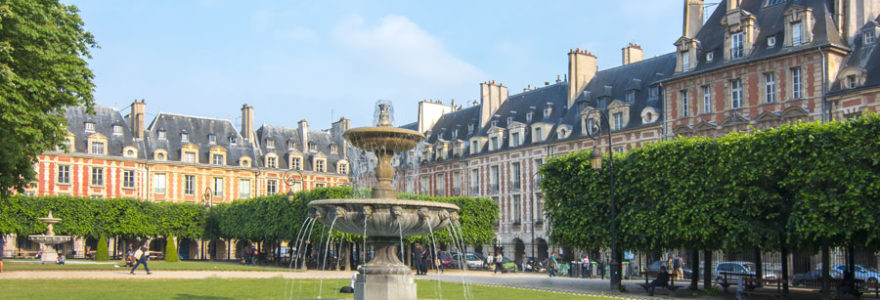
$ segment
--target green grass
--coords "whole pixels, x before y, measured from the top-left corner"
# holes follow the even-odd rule
[[[321,298],[353,298],[353,294],[338,294],[339,287],[349,284],[349,280],[326,280],[306,279],[288,280],[279,278],[263,279],[213,279],[193,280],[132,280],[128,279],[112,280],[0,280],[1,297],[5,299],[286,299],[317,299],[321,287]],[[528,299],[595,300],[608,298],[574,295],[503,287],[481,286],[469,286],[474,299],[503,299],[507,300]],[[419,299],[438,299],[437,281],[417,280]],[[455,283],[441,282],[442,299],[455,300],[464,298],[462,285]]]
[[[170,263],[163,261],[149,261],[148,265],[151,270],[182,271],[202,271],[206,270],[219,271],[294,271],[284,267],[256,266],[247,266],[235,263],[201,262],[194,262],[190,261]],[[115,266],[125,267],[123,262],[115,260],[114,264],[101,263],[75,264],[58,265],[54,264],[24,263],[14,263],[14,261],[23,261],[21,260],[5,260],[4,271],[18,271],[33,270],[37,271],[46,270],[118,270]]]

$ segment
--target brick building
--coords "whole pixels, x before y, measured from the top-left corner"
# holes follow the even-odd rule
[[[307,121],[301,120],[295,129],[266,125],[254,130],[254,108],[247,105],[242,106],[242,123],[239,130],[228,120],[159,112],[149,125],[145,126],[146,103],[142,100],[131,103],[130,113],[124,116],[113,107],[95,106],[95,114],[87,114],[84,107],[69,107],[65,114],[68,124],[67,149],[43,153],[35,166],[38,180],[25,189],[27,194],[39,196],[63,195],[98,198],[134,198],[151,201],[187,202],[209,205],[266,195],[309,190],[316,187],[344,185],[348,182],[349,165],[345,157],[349,145],[340,136],[350,126],[350,121],[343,118],[333,124],[329,130],[311,130]],[[40,247],[23,238],[9,235],[5,255],[14,256],[20,251],[36,251]],[[181,255],[187,258],[199,258],[203,255],[200,241],[183,240],[180,247]],[[65,252],[76,251],[80,257],[89,243],[94,250],[96,243],[77,236],[73,242],[63,245]],[[234,257],[236,250],[228,241],[219,241],[217,254],[219,258]],[[115,244],[111,238],[111,250]]]

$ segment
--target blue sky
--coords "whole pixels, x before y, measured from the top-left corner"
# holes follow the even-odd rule
[[[479,98],[479,82],[493,80],[504,83],[514,95],[528,85],[541,85],[567,72],[567,52],[572,48],[588,49],[598,56],[600,70],[620,65],[620,49],[631,41],[644,46],[646,58],[674,51],[672,44],[681,34],[682,0],[560,1],[230,1],[219,0],[185,1],[99,1],[77,0],[67,2],[79,6],[87,29],[95,35],[101,48],[93,50],[90,65],[95,73],[97,104],[120,108],[125,114],[132,99],[146,99],[148,120],[160,111],[229,119],[238,127],[242,103],[255,106],[256,127],[263,123],[296,128],[296,121],[306,118],[313,128],[326,128],[341,116],[351,119],[354,127],[371,124],[375,100],[386,99],[394,102],[396,126],[415,121],[419,99],[435,99],[467,105]]]

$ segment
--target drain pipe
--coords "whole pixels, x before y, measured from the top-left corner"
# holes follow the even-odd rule
[[[659,83],[659,88],[662,93],[661,109],[663,110],[663,123],[662,130],[661,128],[662,134],[661,141],[665,141],[667,140],[667,136],[668,128],[667,130],[668,117],[668,113],[666,107],[667,98],[666,95],[667,94],[664,88],[663,83],[661,80]]]
[[[820,52],[822,60],[822,85],[821,89],[822,105],[822,112],[821,116],[822,118],[821,122],[824,123],[830,120],[829,107],[828,107],[826,91],[827,89],[827,60],[826,53],[822,49],[820,45],[816,48]]]

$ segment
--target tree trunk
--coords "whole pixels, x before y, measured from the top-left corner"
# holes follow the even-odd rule
[[[754,259],[756,270],[755,274],[756,280],[756,286],[758,287],[762,287],[763,285],[763,266],[762,262],[761,251],[757,246],[754,250]]]
[[[821,280],[821,300],[831,300],[830,287],[830,258],[829,247],[827,241],[823,241],[823,244],[821,248],[822,277]]]
[[[789,289],[789,276],[788,267],[789,269],[788,260],[788,256],[789,256],[787,247],[783,246],[781,249],[782,269],[782,286],[784,295],[788,295]]]
[[[704,250],[704,270],[703,274],[704,284],[704,289],[709,290],[712,286],[712,269],[711,271],[712,263],[712,250]]]
[[[699,274],[700,270],[699,263],[699,250],[691,250],[690,253],[691,262],[690,263],[692,267],[692,271],[690,289],[693,290],[697,290],[699,283]]]

